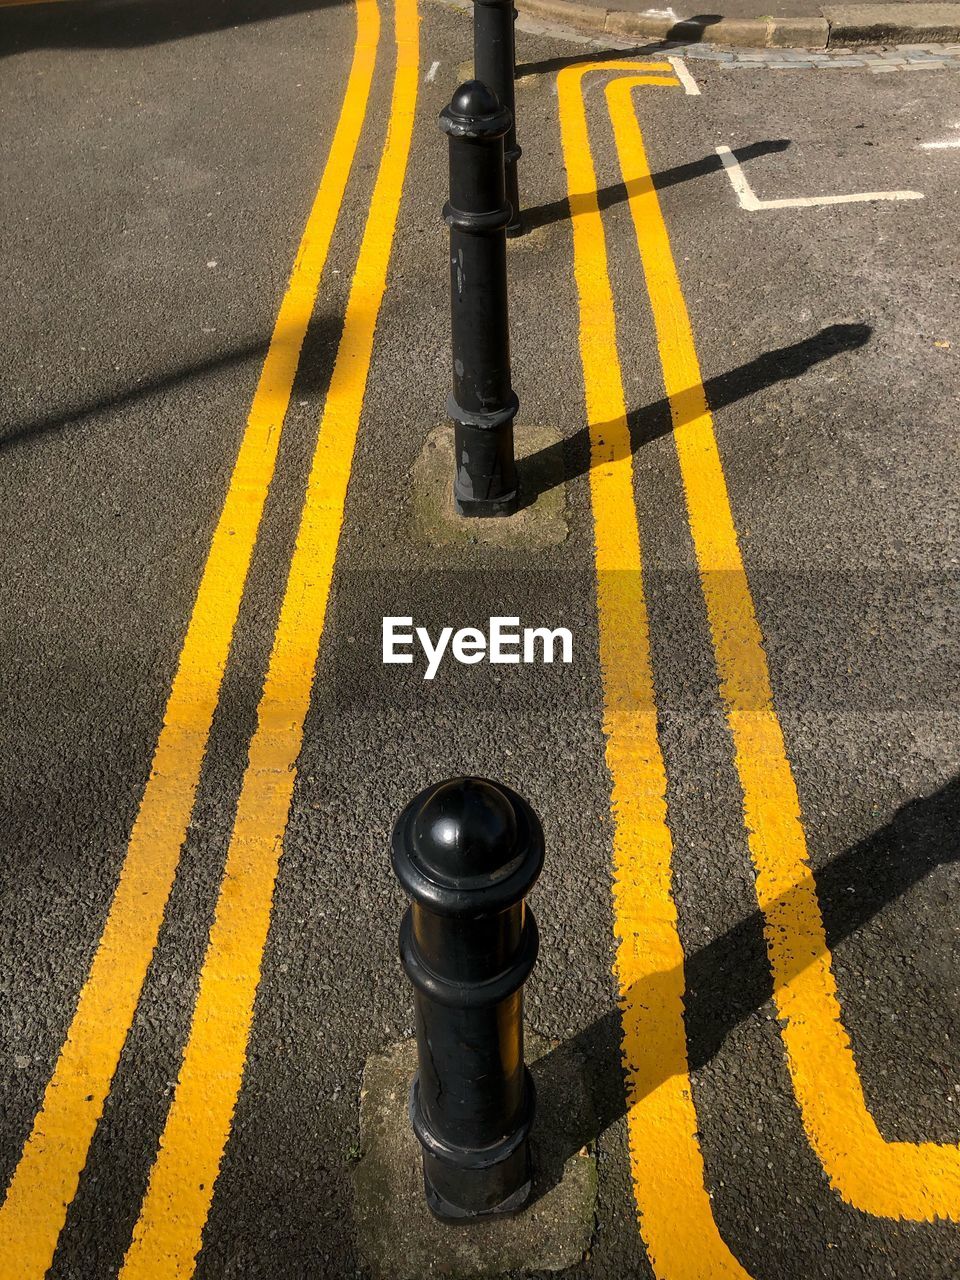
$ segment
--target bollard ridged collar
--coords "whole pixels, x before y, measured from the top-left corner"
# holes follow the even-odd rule
[[[450,916],[473,916],[505,910],[523,899],[540,874],[544,858],[543,832],[537,815],[522,797],[504,784],[470,776],[439,783],[418,794],[401,813],[393,830],[392,862],[400,883],[411,900],[430,911]]]
[[[512,119],[510,111],[501,105],[493,91],[480,81],[474,80],[464,83],[456,90],[449,105],[441,111],[439,119],[441,130],[449,136],[469,139],[492,140],[505,135],[509,129]]]

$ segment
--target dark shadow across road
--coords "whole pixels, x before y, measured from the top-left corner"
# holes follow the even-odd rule
[[[573,55],[557,57],[516,65],[515,78],[520,79],[559,72],[567,67],[587,63],[617,61],[646,56],[661,57],[673,47],[701,41],[706,28],[722,20],[722,14],[706,14],[678,20],[663,38],[639,46],[590,51]]]
[[[828,944],[832,949],[937,868],[960,857],[960,778],[955,778],[931,796],[914,800],[899,810],[889,824],[832,860],[814,876]],[[542,1152],[534,1190],[538,1198],[559,1180],[565,1161],[625,1114],[627,1105],[621,1054],[621,1012],[615,1007],[532,1065],[538,1097],[538,1127],[551,1135]],[[684,966],[685,988],[684,1011],[689,1069],[695,1070],[711,1060],[729,1033],[774,996],[763,931],[763,918],[758,910],[688,958]],[[675,990],[677,974],[651,975],[628,993],[625,1005],[642,1005],[660,1000],[654,989],[660,982]],[[666,1063],[665,1073],[684,1064]]]
[[[329,7],[344,0],[67,0],[56,3],[0,7],[0,56],[38,49],[138,48]]]
[[[147,377],[126,388],[103,390],[92,394],[85,400],[66,404],[47,414],[4,427],[0,424],[0,453],[50,433],[68,430],[77,426],[85,419],[119,410],[155,395],[171,391],[192,380],[230,369],[249,360],[264,356],[269,346],[269,340],[261,339],[238,346],[229,352],[181,365],[169,371]],[[326,391],[342,326],[330,319],[314,316],[302,344],[293,390],[321,397]]]
[[[660,190],[722,170],[724,165],[717,154],[665,170],[652,177],[655,189]],[[523,231],[527,232],[569,218],[570,214],[569,199],[565,198],[523,210]],[[783,151],[791,145],[790,139],[778,139],[758,142],[739,148],[733,153],[738,161],[742,162],[764,155]],[[600,211],[628,201],[632,184],[620,182],[601,189],[597,192],[597,200]]]
[[[711,410],[723,408],[780,382],[798,377],[815,365],[846,351],[858,349],[870,339],[872,327],[864,323],[842,323],[828,326],[815,335],[785,347],[772,350],[743,365],[705,381],[704,389]],[[586,473],[590,467],[590,427],[583,427],[571,437],[557,442],[520,461],[521,506],[529,505],[551,486],[543,478],[549,475],[563,476],[566,481]],[[678,406],[676,422],[671,412],[669,400],[665,397],[627,413],[632,453],[689,421],[699,412],[699,396],[692,394],[696,389],[690,388],[674,398]],[[601,437],[614,423],[596,424],[595,430]]]

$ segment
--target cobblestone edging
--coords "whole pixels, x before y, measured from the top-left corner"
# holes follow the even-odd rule
[[[634,37],[651,41],[706,44],[748,48],[803,48],[823,51],[828,47],[854,48],[883,41],[890,44],[931,41],[940,42],[960,38],[960,3],[918,4],[885,3],[824,6],[821,15],[801,17],[720,18],[716,21],[681,20],[607,8],[582,0],[514,0],[520,13],[593,36]]]
[[[875,73],[909,72],[942,69],[960,70],[960,44],[946,45],[902,46],[890,49],[870,49],[840,50],[836,52],[801,49],[724,49],[694,45],[676,45],[665,43],[663,47],[673,55],[692,60],[704,60],[736,68],[795,69],[866,69]]]

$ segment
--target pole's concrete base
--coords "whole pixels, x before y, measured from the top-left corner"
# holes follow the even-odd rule
[[[454,503],[454,427],[448,422],[432,430],[413,468],[413,513],[414,535],[418,541],[434,546],[461,546],[480,543],[496,546],[536,550],[562,543],[567,535],[562,437],[550,428],[514,422],[515,453],[519,480],[519,508],[514,514],[502,519],[470,518],[457,513]]]
[[[361,1156],[354,1170],[354,1208],[359,1248],[376,1280],[470,1280],[516,1272],[561,1271],[578,1263],[589,1249],[595,1222],[597,1175],[595,1155],[585,1147],[560,1162],[565,1151],[563,1134],[542,1130],[535,1120],[531,1140],[534,1174],[533,1194],[525,1210],[515,1215],[456,1225],[442,1224],[429,1213],[425,1200],[420,1149],[411,1128],[408,1113],[409,1087],[417,1065],[415,1041],[393,1045],[385,1055],[370,1057],[365,1068],[360,1110]],[[525,1036],[528,1062],[536,1079],[536,1059],[550,1048],[542,1038],[528,1032]],[[563,1174],[550,1185],[542,1171],[560,1167]],[[557,1115],[554,1108],[545,1106],[539,1120]]]

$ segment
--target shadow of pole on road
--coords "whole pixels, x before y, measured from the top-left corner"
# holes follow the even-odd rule
[[[833,948],[938,867],[960,858],[960,776],[928,797],[915,799],[897,811],[890,823],[833,859],[814,876],[829,947]],[[621,1011],[615,1007],[532,1065],[538,1093],[538,1125],[551,1131],[537,1174],[536,1196],[542,1195],[562,1177],[564,1162],[627,1113],[628,1104],[621,1059]],[[695,1070],[712,1060],[728,1034],[772,998],[773,988],[763,933],[763,918],[758,910],[687,958],[684,968],[685,988],[684,1009],[688,1062],[656,1064],[662,1079],[679,1070]],[[675,990],[677,974],[652,975],[627,993],[620,1006],[657,1002],[656,984],[668,978],[669,990]]]

